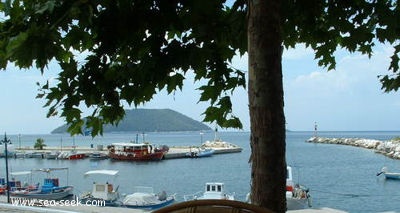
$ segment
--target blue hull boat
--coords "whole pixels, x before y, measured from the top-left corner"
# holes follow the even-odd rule
[[[205,148],[198,148],[196,149],[192,149],[184,155],[189,158],[194,158],[209,157],[213,155],[215,151],[214,149],[209,148],[203,149]]]

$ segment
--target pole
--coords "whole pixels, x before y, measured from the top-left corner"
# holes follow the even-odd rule
[[[315,122],[314,125],[314,137],[317,137],[317,130],[318,132],[317,128],[318,130],[317,122]]]
[[[0,144],[4,143],[5,149],[5,155],[6,171],[6,181],[7,191],[6,189],[7,193],[7,203],[10,203],[10,196],[9,189],[10,191],[9,181],[9,177],[8,173],[9,175],[8,168],[8,150],[7,146],[9,142],[11,145],[11,141],[8,139],[7,138],[6,134],[5,132],[4,140],[1,141]]]

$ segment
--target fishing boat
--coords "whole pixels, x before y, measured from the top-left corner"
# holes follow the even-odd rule
[[[395,180],[400,180],[400,173],[398,172],[389,172],[387,167],[383,167],[381,170],[381,172],[377,173],[377,176],[381,175],[382,173],[386,179]]]
[[[57,159],[61,152],[59,151],[52,151],[47,153],[44,155],[45,160],[46,159]]]
[[[72,160],[83,159],[87,157],[86,153],[80,152],[75,151],[77,150],[73,150],[69,151],[64,151],[59,154],[57,158],[60,159]]]
[[[92,189],[90,192],[86,192],[81,195],[81,203],[94,202],[92,201],[104,202],[105,206],[117,206],[121,205],[116,201],[118,200],[120,196],[118,190],[119,186],[118,185],[115,189],[113,185],[113,184],[108,181],[104,182],[93,182]],[[96,176],[105,176],[110,177],[108,176],[115,178],[119,171],[115,170],[92,170],[87,172],[83,175],[86,177],[98,175]]]
[[[190,195],[184,195],[184,200],[186,201],[193,200],[212,199],[234,200],[234,194],[229,194],[225,192],[225,187],[224,183],[218,182],[207,182],[205,185],[205,189],[204,191],[200,191]]]
[[[25,151],[17,151],[15,152],[13,157],[16,158],[25,158],[26,156],[26,155]]]
[[[0,178],[0,194],[5,194],[6,190],[7,190],[7,185],[5,183],[5,178]]]
[[[293,179],[292,168],[291,166],[287,166],[287,170],[286,189],[286,195],[287,209],[290,210],[304,209],[312,207],[311,202],[311,197],[309,193],[309,189],[306,187],[298,183],[294,183]]]
[[[73,195],[73,186],[65,185],[67,186],[60,186],[58,177],[50,177],[50,172],[57,170],[68,170],[68,168],[47,168],[45,169],[40,169],[32,170],[32,172],[43,172],[47,173],[47,177],[44,180],[43,185],[38,184],[32,185],[24,184],[22,187],[20,183],[15,185],[15,187],[11,187],[10,195],[17,197],[30,198],[48,200],[59,200]],[[19,174],[30,174],[27,172],[22,172]],[[16,173],[13,174],[16,175]]]
[[[35,190],[38,188],[38,184],[32,184],[32,171],[20,171],[16,172],[12,172],[10,173],[11,177],[11,180],[9,180],[10,191],[13,191],[25,189],[29,189],[29,191]],[[21,184],[21,179],[24,182],[22,183]]]
[[[125,196],[122,201],[122,205],[123,207],[134,208],[152,210],[160,208],[168,205],[174,202],[175,200],[175,195],[169,195],[169,197],[165,191],[161,191],[160,193],[156,194],[155,195],[153,188],[151,187],[139,186],[134,188],[134,193]]]
[[[45,154],[45,152],[41,152],[33,151],[35,152],[30,152],[26,154],[26,157],[29,158],[39,158],[43,159]]]
[[[155,161],[162,160],[166,152],[162,149],[156,149],[153,145],[146,143],[113,143],[107,147],[109,152],[108,151],[109,158],[116,160],[139,161]]]
[[[90,160],[100,160],[107,159],[108,157],[108,155],[104,153],[98,152],[94,152],[90,154],[89,157]]]
[[[215,151],[215,150],[211,148],[207,148],[197,147],[193,148],[191,147],[189,152],[185,153],[185,156],[189,158],[194,158],[209,157],[213,155]]]
[[[292,171],[292,167],[287,165],[286,191],[286,202],[287,210],[295,210],[306,209],[311,207],[311,197],[309,193],[309,189],[297,183],[294,183],[293,178]],[[246,201],[250,203],[251,199],[250,200],[251,195],[249,192],[246,197]]]

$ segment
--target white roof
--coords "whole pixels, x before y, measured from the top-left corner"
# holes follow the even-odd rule
[[[21,171],[19,172],[12,172],[10,173],[12,176],[25,175],[31,174],[31,171]]]
[[[112,145],[117,146],[146,146],[150,144],[140,143],[112,143]]]
[[[85,177],[86,176],[94,174],[98,174],[111,175],[115,175],[120,171],[116,170],[91,170],[93,171],[89,171],[85,173]]]
[[[220,182],[207,182],[206,185],[224,185],[224,183]]]
[[[46,172],[48,173],[52,171],[61,170],[68,170],[68,168],[64,167],[66,168],[49,168],[35,169],[30,170],[33,171],[37,171]]]

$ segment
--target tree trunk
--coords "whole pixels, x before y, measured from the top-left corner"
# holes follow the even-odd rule
[[[280,8],[281,1],[277,0],[249,0],[248,29],[249,78],[248,89],[251,126],[251,154],[250,161],[252,168],[251,179],[251,199],[253,203],[269,209],[276,212],[286,212],[286,200],[285,195],[286,189],[285,132],[285,123],[281,60],[282,58],[282,44]]]

